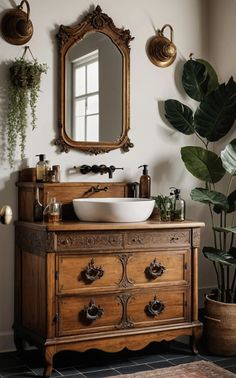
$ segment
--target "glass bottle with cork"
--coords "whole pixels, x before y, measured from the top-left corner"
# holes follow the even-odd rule
[[[172,220],[177,221],[184,221],[185,219],[185,211],[186,205],[185,207],[185,202],[180,196],[180,194],[181,190],[175,187],[170,187],[171,190],[170,194],[172,202]]]
[[[38,154],[39,160],[36,165],[36,181],[39,182],[43,182],[45,180],[46,174],[47,162],[45,160],[45,154]]]
[[[35,198],[33,206],[33,218],[35,222],[39,222],[43,220],[43,206],[41,202],[40,203],[39,194],[39,188],[40,187],[36,186],[35,191]]]

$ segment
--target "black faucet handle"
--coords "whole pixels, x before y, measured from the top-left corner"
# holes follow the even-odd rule
[[[100,167],[97,165],[92,165],[91,170],[93,173],[99,173],[100,171]]]
[[[82,165],[80,168],[80,172],[83,174],[86,174],[90,172],[91,171],[91,167],[88,165],[84,165],[86,164]]]
[[[113,165],[112,165],[109,167],[113,173],[115,170],[124,170],[124,168],[122,167],[116,167]]]

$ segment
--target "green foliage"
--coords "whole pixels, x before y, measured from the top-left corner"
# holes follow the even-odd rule
[[[222,162],[218,155],[211,151],[197,146],[196,147],[192,146],[187,146],[182,148],[181,149],[181,157],[184,162],[186,167],[191,174],[197,178],[208,183],[215,183],[222,179],[225,174],[225,170],[222,165]]]
[[[25,155],[26,134],[28,117],[27,116],[27,111],[29,106],[31,113],[31,123],[32,129],[35,129],[37,120],[36,115],[36,108],[40,86],[41,74],[47,72],[47,65],[39,63],[35,60],[30,61],[20,57],[13,62],[9,69],[10,76],[9,97],[8,113],[7,117],[8,137],[8,160],[11,167],[13,166],[17,144],[17,140],[19,140],[21,159],[23,159]]]
[[[218,155],[214,152],[212,142],[217,142],[231,130],[235,122],[236,116],[236,83],[231,76],[227,83],[219,84],[215,70],[207,61],[200,59],[195,60],[189,59],[184,65],[182,79],[183,87],[188,95],[199,103],[194,111],[180,102],[172,99],[165,101],[165,113],[167,119],[176,130],[184,134],[189,135],[194,133],[203,145],[203,147],[195,146],[186,146],[181,148],[181,156],[187,170],[195,177],[203,182],[203,187],[191,189],[191,199],[208,205],[211,216],[214,246],[203,247],[203,255],[212,262],[216,272],[218,292],[218,301],[236,303],[236,249],[233,245],[236,228],[229,224],[228,215],[236,211],[236,189],[230,193],[230,189],[233,180],[236,175],[236,139],[232,140]],[[218,192],[214,186],[224,177],[227,181],[225,193]]]

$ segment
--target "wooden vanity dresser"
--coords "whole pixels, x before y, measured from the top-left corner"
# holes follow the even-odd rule
[[[197,352],[196,343],[201,335],[202,325],[198,320],[198,252],[200,241],[200,229],[205,224],[191,221],[165,223],[151,220],[140,223],[87,223],[76,220],[66,220],[56,224],[32,222],[32,205],[35,183],[18,183],[19,197],[19,220],[16,224],[15,285],[15,318],[14,327],[16,349],[22,349],[23,339],[41,349],[45,357],[44,377],[50,376],[53,364],[53,356],[62,350],[83,351],[94,347],[108,352],[119,351],[126,347],[132,350],[141,349],[153,341],[170,340],[182,335],[189,335],[193,351]],[[55,196],[66,205],[71,206],[71,199],[85,195],[94,184],[39,184],[41,200],[44,204],[46,192]],[[119,183],[108,184],[109,192],[101,191],[96,195],[121,197],[127,195],[126,185]]]

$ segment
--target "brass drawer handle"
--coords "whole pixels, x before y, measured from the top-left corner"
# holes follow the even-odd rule
[[[81,314],[84,320],[90,323],[100,318],[104,313],[104,309],[99,306],[99,305],[97,306],[94,299],[91,299],[89,303],[89,305],[85,306],[83,310],[81,312],[83,313]]]
[[[145,270],[145,273],[148,279],[155,279],[159,277],[163,274],[166,269],[166,267],[161,264],[162,263],[157,262],[156,257]]]
[[[158,300],[155,295],[153,300],[149,302],[149,304],[145,306],[145,311],[148,316],[154,317],[162,313],[165,308],[165,307],[164,303]]]
[[[104,275],[104,271],[101,266],[99,267],[95,266],[95,262],[93,258],[92,258],[87,267],[81,273],[81,275],[84,281],[88,283],[91,283],[99,279]]]

